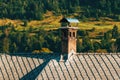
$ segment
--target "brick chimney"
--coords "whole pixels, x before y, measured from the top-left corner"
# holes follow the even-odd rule
[[[76,44],[77,40],[76,35],[77,37],[77,31],[78,27],[77,26],[79,22],[77,19],[69,18],[64,18],[60,20],[61,26],[59,29],[60,29],[61,33],[61,41],[62,49],[61,56],[67,55],[67,57],[68,59],[71,55],[76,53]],[[61,60],[63,58],[64,60],[64,57],[61,57]]]

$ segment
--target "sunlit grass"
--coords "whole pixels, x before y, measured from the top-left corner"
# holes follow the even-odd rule
[[[29,30],[30,27],[34,28],[32,29],[37,29],[37,30],[41,29],[48,30],[58,29],[60,26],[60,22],[59,24],[60,18],[61,20],[63,16],[59,15],[60,16],[55,16],[53,13],[48,11],[45,15],[44,13],[44,19],[42,20],[36,20],[28,21],[28,25],[27,26],[23,26],[23,24],[24,24],[22,20],[18,20],[4,19],[0,19],[0,26],[5,25],[10,23],[14,25],[16,29],[16,30],[20,31],[25,30]],[[118,25],[116,26],[120,27],[120,22],[110,21],[104,21],[100,20],[102,21],[85,21],[87,22],[80,21],[79,25],[78,26],[79,29],[82,30],[89,30],[93,28],[95,28],[95,31],[92,33],[89,34],[94,37],[95,36],[99,34],[100,32],[104,32],[103,33],[107,31],[112,29],[114,25]],[[120,31],[120,28],[119,29]]]

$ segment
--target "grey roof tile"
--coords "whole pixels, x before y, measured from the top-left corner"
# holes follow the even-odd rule
[[[112,80],[119,80],[120,78],[120,54],[84,54],[74,55],[69,58],[71,59],[69,59],[64,62],[60,62],[58,61],[59,55],[43,55],[45,54],[39,55],[7,55],[4,54],[0,55],[0,80],[28,80],[32,79],[32,80],[36,79],[41,80],[45,79],[46,80],[84,80],[82,79],[89,80],[107,80],[105,79]]]

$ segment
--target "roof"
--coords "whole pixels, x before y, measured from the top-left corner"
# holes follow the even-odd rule
[[[31,80],[29,79],[36,80],[34,79],[43,80],[74,80],[76,79],[81,80],[85,79],[86,80],[96,80],[94,79],[101,80],[119,80],[120,78],[120,54],[83,54],[75,55],[71,56],[68,60],[64,62],[60,62],[58,61],[59,57],[59,55],[35,55],[37,54],[31,55],[7,55],[4,54],[0,55],[0,80]]]
[[[78,29],[78,27],[61,27],[58,29]]]
[[[60,20],[60,22],[64,22],[75,23],[79,23],[79,20],[74,18],[64,18]]]

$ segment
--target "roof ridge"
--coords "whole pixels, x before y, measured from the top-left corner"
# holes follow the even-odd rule
[[[74,55],[120,55],[120,53],[77,53]]]

